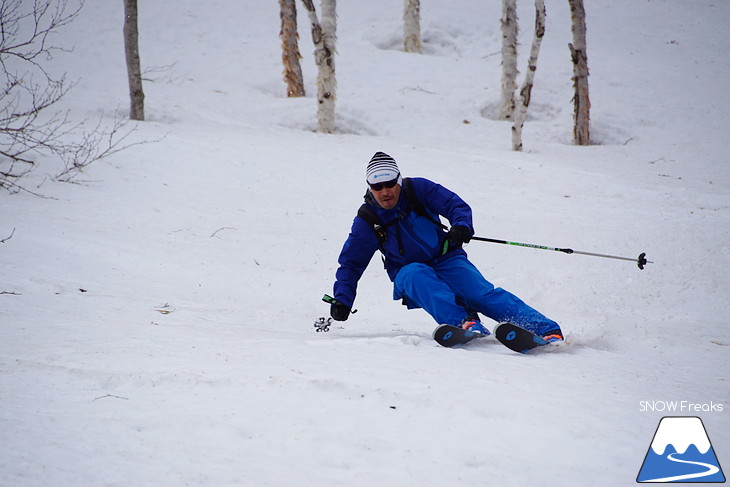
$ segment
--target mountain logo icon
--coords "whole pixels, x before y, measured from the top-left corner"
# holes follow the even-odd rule
[[[703,423],[699,417],[663,417],[659,423],[636,480],[639,483],[661,483],[678,482],[701,483],[724,483],[726,480]]]

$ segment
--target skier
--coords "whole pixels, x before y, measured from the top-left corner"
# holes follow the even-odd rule
[[[402,299],[409,309],[422,308],[439,324],[446,324],[488,336],[490,331],[480,322],[478,313],[500,322],[509,322],[522,327],[549,341],[563,340],[559,325],[543,315],[506,290],[494,287],[468,259],[462,247],[474,234],[471,209],[457,194],[425,178],[403,178],[394,158],[382,152],[376,152],[366,167],[366,180],[369,186],[363,204],[353,222],[351,231],[341,251],[330,313],[333,320],[344,321],[348,319],[355,299],[357,284],[376,250],[381,250],[386,270],[393,284],[393,300]],[[439,215],[444,216],[452,226],[449,230],[439,221]]]

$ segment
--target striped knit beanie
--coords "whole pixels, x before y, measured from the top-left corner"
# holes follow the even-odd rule
[[[384,182],[391,181],[397,178],[401,183],[400,172],[395,160],[389,155],[382,152],[376,152],[368,164],[366,172],[366,179],[369,184],[374,184],[380,182]]]

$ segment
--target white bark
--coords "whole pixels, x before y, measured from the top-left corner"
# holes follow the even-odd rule
[[[421,43],[420,26],[420,0],[405,0],[404,7],[403,22],[404,20],[404,51],[411,53],[421,53],[422,49]]]
[[[502,63],[501,95],[499,119],[504,120],[512,120],[513,114],[515,107],[515,93],[517,86],[517,53],[518,21],[516,9],[516,0],[503,0],[503,13],[501,21],[502,43],[502,51],[501,49]]]
[[[583,0],[569,0],[571,11],[572,23],[573,43],[569,45],[573,67],[573,78],[575,94],[573,99],[574,105],[574,117],[573,140],[574,145],[590,145],[590,104],[588,80],[589,70],[588,71],[585,14]]]
[[[318,69],[317,85],[318,89],[317,99],[318,103],[318,131],[325,133],[335,133],[335,113],[336,91],[335,62],[336,20],[336,0],[321,0],[321,23],[317,16],[312,0],[302,0],[308,12],[312,30],[312,35],[315,48],[315,59]]]
[[[513,150],[518,151],[522,151],[522,131],[528,107],[530,102],[534,79],[541,42],[545,31],[545,16],[546,16],[544,0],[535,0],[536,17],[535,22],[535,32],[528,61],[528,67],[525,78],[519,93],[518,102],[515,111],[512,132],[512,142]]]

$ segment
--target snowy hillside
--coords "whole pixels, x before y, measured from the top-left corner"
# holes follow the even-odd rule
[[[623,0],[586,3],[594,146],[571,146],[572,98],[568,1],[547,2],[547,22],[521,154],[510,151],[510,125],[493,120],[499,98],[500,1],[422,1],[423,55],[405,54],[400,50],[402,1],[338,2],[338,135],[316,134],[316,73],[306,15],[300,10],[300,41],[307,97],[288,100],[282,79],[278,2],[140,1],[140,47],[143,69],[166,67],[145,83],[147,119],[132,136],[143,143],[89,167],[75,185],[51,182],[55,164],[46,158],[24,183],[44,196],[0,194],[0,240],[0,283],[0,486],[18,486],[536,486],[633,485],[661,416],[700,416],[721,465],[730,466],[730,292],[730,168],[727,155],[730,3],[716,0]],[[408,311],[391,298],[391,286],[376,256],[359,285],[356,314],[327,333],[315,333],[313,319],[329,314],[321,295],[331,291],[338,255],[364,192],[365,165],[375,151],[391,153],[406,176],[425,176],[460,194],[473,207],[476,235],[634,258],[644,251],[652,262],[643,272],[630,262],[472,242],[466,252],[490,281],[511,291],[562,325],[568,342],[533,355],[518,355],[490,338],[456,350],[439,347],[430,337],[435,324],[424,311]],[[111,119],[128,104],[120,2],[87,1],[78,19],[52,41],[74,49],[58,53],[47,69],[80,80],[62,104],[74,120]],[[689,404],[722,404],[721,410],[642,411],[640,401],[684,401]],[[532,36],[533,3],[520,0],[522,72]]]

